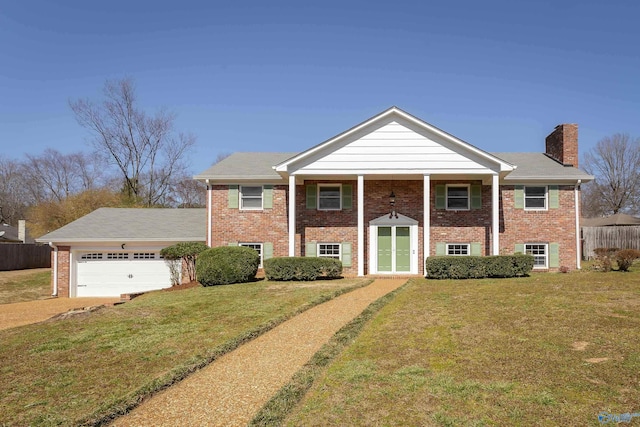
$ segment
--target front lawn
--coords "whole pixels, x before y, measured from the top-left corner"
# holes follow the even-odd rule
[[[276,283],[267,281],[205,288],[199,287],[176,292],[155,292],[141,296],[125,304],[64,320],[26,326],[0,331],[0,425],[76,425],[84,421],[97,420],[125,409],[144,395],[184,376],[195,369],[307,307],[363,284],[363,280],[343,280],[306,283]]]
[[[640,272],[620,273],[575,272],[568,274],[537,274],[521,279],[449,281],[414,279],[366,326],[353,345],[336,358],[288,419],[288,425],[432,425],[436,426],[481,425],[599,425],[598,413],[616,414],[640,413]]]
[[[32,270],[27,270],[5,271],[0,272],[0,304],[14,303],[49,298],[51,297],[51,274],[50,269],[36,269]]]

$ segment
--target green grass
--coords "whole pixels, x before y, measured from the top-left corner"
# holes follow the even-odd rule
[[[123,305],[104,308],[90,314],[55,322],[25,326],[0,332],[0,425],[59,425],[100,424],[133,407],[143,397],[166,387],[248,340],[262,333],[295,314],[314,305],[367,282],[360,280],[339,280],[307,283],[279,283],[260,281],[252,283],[204,288],[198,287],[176,292],[155,292],[141,296]]]
[[[602,410],[614,414],[640,412],[640,384],[638,380],[640,365],[640,272],[618,273],[577,272],[569,274],[537,274],[521,279],[450,281],[414,279],[368,323],[354,343],[334,360],[287,419],[288,425],[389,425],[468,426],[511,425],[600,425],[596,417]]]
[[[43,269],[39,269],[34,271],[28,270],[18,271],[0,272],[0,304],[14,303],[49,298],[51,293],[51,275],[50,270],[43,271]]]

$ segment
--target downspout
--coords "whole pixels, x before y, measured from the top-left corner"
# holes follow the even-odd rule
[[[579,193],[581,182],[580,178],[576,184],[574,188],[574,196],[575,214],[576,236],[576,263],[577,269],[581,269],[581,248],[579,212]]]
[[[212,192],[211,188],[209,184],[209,179],[206,179],[207,191],[207,233],[206,242],[207,246],[211,247],[212,219]]]
[[[49,242],[49,246],[53,249],[53,289],[52,296],[56,296],[57,298],[58,290],[58,286],[57,282],[58,278],[58,247],[51,242]]]

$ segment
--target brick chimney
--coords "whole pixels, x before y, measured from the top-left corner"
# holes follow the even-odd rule
[[[578,167],[578,124],[562,124],[555,127],[554,131],[546,137],[546,154],[550,157],[556,160],[566,166],[571,166]]]

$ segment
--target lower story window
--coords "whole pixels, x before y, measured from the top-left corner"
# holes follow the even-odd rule
[[[133,253],[133,258],[134,260],[149,259],[155,259],[155,253],[141,252],[139,253]]]
[[[237,244],[240,246],[247,247],[253,249],[257,251],[260,259],[259,268],[262,268],[263,264],[263,258],[262,253],[263,255],[263,249],[262,251],[263,246],[262,243],[241,243]]]
[[[318,257],[323,257],[332,258],[340,260],[341,258],[341,254],[340,250],[341,246],[339,243],[319,243],[317,247],[317,251]]]
[[[465,243],[461,244],[457,243],[455,244],[447,244],[446,250],[446,254],[448,255],[461,256],[466,256],[470,254],[470,245]]]
[[[525,254],[533,255],[534,259],[534,268],[548,268],[548,244],[543,244],[537,243],[535,244],[525,244]]]

